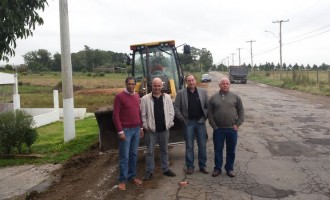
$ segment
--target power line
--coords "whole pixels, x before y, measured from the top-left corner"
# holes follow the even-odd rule
[[[294,43],[307,39],[312,38],[319,35],[323,34],[330,31],[330,30],[325,30],[327,31],[324,31],[320,33],[315,34],[310,36],[307,36],[307,37],[295,40],[294,41],[283,44],[284,45],[286,45]]]
[[[310,31],[309,32],[298,35],[290,39],[289,38],[289,42],[291,40],[297,40],[295,39],[300,38],[306,35],[309,35],[317,31],[319,31],[326,28],[330,27],[330,24],[326,24],[328,25],[325,25],[314,30]]]

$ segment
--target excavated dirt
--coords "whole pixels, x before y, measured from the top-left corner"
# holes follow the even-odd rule
[[[25,199],[66,200],[77,199],[81,200],[100,199],[128,200],[139,199],[143,199],[143,191],[146,189],[157,188],[157,183],[163,176],[161,172],[160,166],[156,165],[155,173],[152,180],[144,183],[143,186],[136,186],[128,182],[126,186],[126,191],[118,191],[117,186],[118,182],[117,180],[119,171],[118,170],[118,156],[117,151],[113,151],[105,153],[99,152],[98,144],[94,144],[89,150],[82,154],[74,156],[63,165],[63,167],[53,172],[53,176],[58,177],[56,181],[45,191],[39,193],[35,190],[25,195],[13,198],[14,199]],[[137,173],[139,178],[142,178],[145,172],[145,161],[144,150],[140,149],[138,157],[138,169]],[[159,155],[155,155],[155,160],[156,164],[159,163]],[[158,154],[158,149],[155,150]]]

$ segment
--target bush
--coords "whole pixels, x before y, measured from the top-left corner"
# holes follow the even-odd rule
[[[2,113],[0,113],[0,151],[6,154],[10,154],[15,147],[17,149],[18,153],[22,153],[22,145],[25,144],[29,152],[31,152],[31,148],[32,144],[36,141],[38,135],[36,129],[32,127],[36,124],[35,123],[31,115],[25,112],[20,110],[16,110],[15,112],[10,111]]]

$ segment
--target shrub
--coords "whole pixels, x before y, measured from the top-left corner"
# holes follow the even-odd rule
[[[31,115],[21,110],[16,110],[15,112],[11,111],[0,113],[0,151],[6,154],[10,154],[15,147],[17,149],[18,153],[22,153],[22,146],[24,143],[27,147],[29,152],[31,152],[31,148],[32,144],[36,141],[37,137],[37,131],[34,127],[35,123]]]

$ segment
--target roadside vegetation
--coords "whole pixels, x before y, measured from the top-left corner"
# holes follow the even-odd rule
[[[314,94],[330,96],[330,88],[329,71],[323,71],[296,70],[292,71],[282,71],[282,79],[280,71],[254,71],[250,73],[248,79],[254,81],[278,87],[295,90]]]
[[[87,108],[87,112],[94,112],[101,107],[112,105],[113,99],[118,88],[124,88],[124,81],[127,76],[125,73],[105,73],[100,76],[96,74],[90,75],[87,73],[73,73],[74,104],[76,108]],[[53,89],[59,90],[59,99],[62,99],[61,87],[61,74],[58,72],[52,72],[50,73],[35,74],[29,73],[23,74],[18,76],[19,84],[19,92],[21,100],[21,107],[26,108],[53,108]],[[62,107],[62,101],[60,100],[60,107]]]
[[[58,164],[63,163],[73,156],[73,155],[81,153],[89,149],[92,145],[97,143],[98,139],[98,132],[99,132],[97,124],[95,117],[89,117],[82,120],[76,121],[76,138],[66,143],[64,142],[63,135],[63,122],[58,122],[38,128],[37,127],[38,137],[36,141],[31,148],[32,153],[28,156],[24,156],[21,154],[16,157],[8,158],[0,158],[0,167],[28,164],[38,164],[49,163]],[[21,151],[27,153],[28,151],[27,147],[23,146]]]

